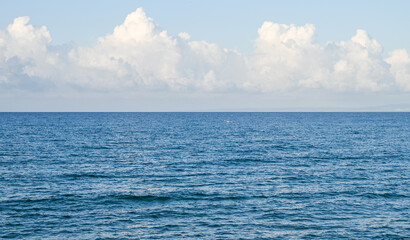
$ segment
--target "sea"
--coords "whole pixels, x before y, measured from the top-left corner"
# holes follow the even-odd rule
[[[0,238],[5,239],[410,239],[410,113],[215,113],[0,113]]]

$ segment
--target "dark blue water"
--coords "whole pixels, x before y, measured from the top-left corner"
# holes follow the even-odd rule
[[[0,113],[0,238],[25,239],[280,239],[402,239],[410,236],[410,113]]]

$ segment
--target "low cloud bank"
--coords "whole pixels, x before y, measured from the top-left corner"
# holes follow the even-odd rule
[[[171,36],[157,25],[141,8],[128,15],[123,23],[114,29],[112,34],[99,38],[97,43],[92,47],[70,46],[51,46],[52,37],[46,26],[36,27],[29,24],[29,17],[18,17],[4,31],[0,31],[0,89],[44,89],[63,88],[80,89],[88,91],[117,91],[137,89],[158,90],[187,91],[193,90],[219,92],[230,91],[268,92],[287,91],[293,89],[327,89],[339,91],[410,91],[410,57],[408,51],[404,49],[393,50],[386,59],[382,56],[383,49],[380,43],[368,35],[366,31],[359,29],[349,41],[331,42],[319,46],[315,41],[315,25],[298,26],[264,22],[258,30],[258,38],[254,40],[254,51],[249,56],[205,41],[191,41],[189,33],[181,33],[176,36]]]

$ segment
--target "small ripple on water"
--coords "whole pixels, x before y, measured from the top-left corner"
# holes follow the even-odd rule
[[[241,239],[404,239],[410,235],[409,218],[410,195],[408,186],[409,164],[410,114],[386,114],[359,113],[355,114],[267,113],[133,113],[86,113],[34,114],[1,114],[0,122],[0,238],[35,239],[106,239],[110,238],[129,239]],[[226,118],[234,123],[226,125]]]

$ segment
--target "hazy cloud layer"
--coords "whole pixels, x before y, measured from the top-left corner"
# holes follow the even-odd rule
[[[308,89],[313,88],[343,91],[410,91],[410,58],[407,50],[401,49],[390,52],[385,60],[382,55],[383,49],[380,43],[370,37],[364,30],[359,30],[349,41],[331,42],[319,46],[315,41],[315,27],[309,24],[302,26],[288,25],[266,22],[258,29],[258,37],[254,42],[253,54],[247,55],[204,41],[191,41],[189,33],[181,33],[176,36],[171,36],[155,24],[153,20],[145,15],[141,8],[128,15],[123,23],[115,28],[112,34],[100,38],[93,47],[69,46],[51,46],[51,35],[46,27],[35,27],[29,24],[29,17],[19,17],[4,31],[0,31],[0,89],[42,89],[65,88],[104,91],[117,91],[137,89],[150,89],[154,90],[169,89],[176,91],[196,90],[211,91],[241,91],[272,92],[300,88]]]

